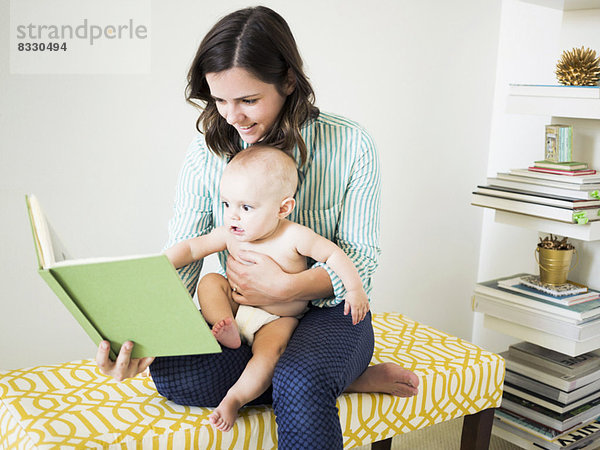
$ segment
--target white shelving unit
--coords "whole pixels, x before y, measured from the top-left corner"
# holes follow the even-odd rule
[[[557,90],[552,86],[511,86],[507,108],[509,112],[519,114],[532,114],[564,118],[569,117],[576,119],[593,119],[600,130],[600,88],[591,88],[582,93],[581,88],[563,89]],[[578,224],[572,224],[500,210],[495,210],[494,217],[495,222],[519,227],[540,232],[564,236],[581,241],[591,242],[600,240],[600,221],[592,222],[584,225]],[[566,348],[562,342],[554,341],[549,337],[545,337],[534,329],[515,325],[507,327],[507,322],[497,318],[485,316],[484,325],[488,328],[499,332],[508,334],[519,339],[529,341],[575,356],[576,352],[571,348]],[[584,352],[595,349],[587,348]]]
[[[543,128],[545,124],[562,123],[574,126],[574,159],[588,162],[594,169],[600,169],[600,87],[558,86],[553,73],[561,53],[567,49],[585,47],[600,51],[600,0],[505,0],[504,7],[511,25],[505,26],[501,41],[505,46],[504,60],[501,59],[499,75],[503,87],[498,89],[497,116],[494,120],[489,164],[498,172],[505,172],[514,167],[524,167],[532,161],[543,157]],[[482,246],[479,279],[487,280],[521,272],[536,273],[537,269],[533,254],[538,237],[549,234],[569,237],[578,251],[579,261],[569,278],[600,290],[600,221],[592,221],[587,224],[573,224],[500,210],[496,210],[483,219]],[[493,323],[484,316],[476,317],[474,331],[475,341],[500,351],[515,340],[531,340],[532,334],[506,324]],[[559,351],[560,342],[551,335],[536,337],[536,343]]]
[[[600,87],[558,87],[538,83],[551,83],[553,63],[564,49],[585,46],[600,52],[600,0],[522,0],[505,5],[516,25],[504,29],[523,33],[522,41],[517,43],[513,33],[507,33],[504,41],[510,50],[505,60],[507,71],[498,73],[527,77],[534,71],[541,79],[522,80],[505,78],[503,86],[515,82],[522,83],[508,87],[508,95],[497,101],[499,106],[505,98],[508,115],[496,120],[490,152],[490,163],[495,170],[504,171],[509,167],[523,166],[531,161],[540,141],[540,155],[543,155],[543,125],[553,123],[572,124],[576,135],[575,143],[576,159],[590,163],[593,168],[600,169]],[[496,209],[491,216],[484,217],[480,271],[480,279],[490,279],[525,271],[523,265],[531,266],[535,247],[534,232],[568,237],[573,241],[581,257],[576,271],[572,272],[570,279],[587,284],[596,289],[600,289],[600,220],[583,225],[565,223]],[[479,335],[484,345],[494,342],[524,340],[573,356],[600,348],[600,336],[594,336],[584,341],[573,341],[497,316],[482,314]],[[519,22],[519,12],[524,12],[529,19],[537,19],[534,9],[539,10],[541,19],[534,24],[530,37],[531,45],[527,41],[528,25]],[[522,75],[519,69],[533,59],[538,67],[527,66]],[[531,440],[525,439],[517,444],[531,449]],[[506,438],[516,443],[514,434]],[[497,114],[502,114],[502,108],[498,108]],[[501,226],[510,224],[513,228]],[[559,16],[562,10],[562,22]]]
[[[572,123],[576,133],[580,133],[575,144],[577,157],[592,164],[593,168],[600,169],[600,87],[573,87],[544,84],[533,78],[530,84],[523,84],[522,80],[509,86],[506,102],[506,112],[516,115],[527,115],[531,117],[513,117],[507,124],[521,123],[518,132],[521,140],[534,136],[541,136],[540,121],[547,123]],[[495,223],[512,226],[545,234],[551,234],[568,237],[574,240],[578,250],[583,249],[584,259],[579,262],[578,281],[600,289],[600,274],[598,270],[598,258],[600,251],[600,221],[591,222],[585,225],[567,223],[500,210],[493,212]],[[537,8],[541,12],[550,8],[562,11],[562,25],[556,29],[556,35],[561,37],[548,45],[559,45],[561,50],[581,46],[593,48],[600,53],[600,0],[521,0],[521,4],[530,4],[527,9]],[[484,327],[523,340],[531,340],[532,334],[526,329],[519,331],[519,327],[509,327],[484,318]],[[551,337],[536,339],[537,343],[561,352],[565,348],[557,348]],[[518,158],[519,149],[511,150],[504,148],[504,152],[512,152],[513,158]],[[502,257],[496,250],[494,258]],[[509,128],[505,132],[509,134],[515,132]],[[504,235],[514,233],[504,230]],[[530,243],[532,251],[536,243]],[[534,116],[544,116],[534,120]],[[517,230],[514,234],[524,234]],[[545,44],[538,42],[537,46]],[[537,47],[533,51],[539,51]]]

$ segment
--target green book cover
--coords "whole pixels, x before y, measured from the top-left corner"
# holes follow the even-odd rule
[[[35,197],[27,196],[27,202],[39,267],[39,273],[97,346],[103,339],[111,343],[111,358],[115,358],[124,342],[130,340],[134,342],[132,357],[137,358],[148,356],[170,356],[192,354],[217,353],[221,351],[220,347],[175,270],[165,255],[157,255],[96,260],[67,260],[56,262],[48,225]]]
[[[575,161],[561,162],[555,162],[547,160],[537,160],[539,161],[534,161],[535,165],[541,167],[547,166],[553,168],[568,170],[572,170],[573,167],[577,167],[583,169],[587,169],[588,164],[584,162]]]

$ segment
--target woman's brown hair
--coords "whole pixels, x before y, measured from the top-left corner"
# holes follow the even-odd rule
[[[218,112],[206,79],[206,74],[220,72],[236,67],[243,68],[265,83],[273,84],[282,95],[291,78],[294,82],[294,90],[286,99],[281,111],[273,126],[261,140],[261,144],[275,146],[290,153],[297,144],[301,155],[303,165],[306,159],[306,145],[300,133],[300,129],[307,121],[318,117],[319,111],[314,104],[314,92],[303,70],[303,64],[295,40],[287,23],[279,14],[268,8],[259,6],[240,10],[226,16],[216,23],[201,42],[188,74],[188,83],[186,89],[186,100],[196,106],[200,106],[202,111],[196,123],[196,129],[205,135],[207,146],[218,155],[231,157],[242,149],[240,138],[235,130]],[[199,100],[202,104],[198,105],[193,99]]]

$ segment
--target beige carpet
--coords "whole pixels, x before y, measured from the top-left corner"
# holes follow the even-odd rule
[[[463,419],[459,418],[454,420],[442,423],[393,438],[392,450],[456,450],[460,449],[460,441]],[[489,450],[520,450],[518,446],[492,435]],[[368,450],[370,446],[357,447],[361,450]]]

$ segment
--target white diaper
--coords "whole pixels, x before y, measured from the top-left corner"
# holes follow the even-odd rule
[[[249,345],[252,345],[255,333],[263,326],[281,317],[279,316],[271,314],[261,308],[245,305],[239,305],[235,318],[242,340]]]

